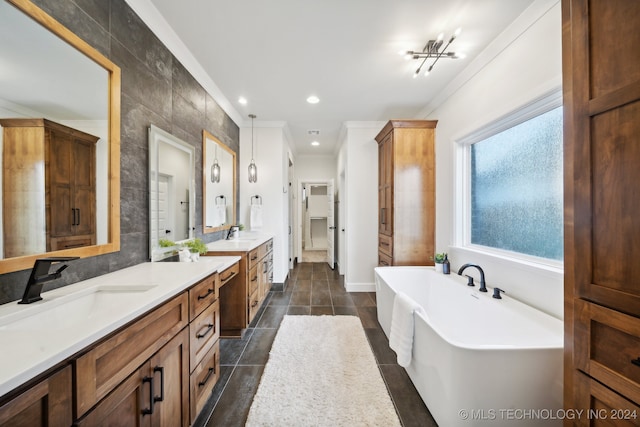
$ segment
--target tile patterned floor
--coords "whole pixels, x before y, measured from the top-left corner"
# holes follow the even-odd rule
[[[388,346],[388,341],[377,321],[375,293],[349,293],[344,290],[343,279],[325,263],[299,263],[292,272],[284,292],[271,292],[260,311],[242,339],[222,339],[220,344],[221,356],[221,371],[219,379],[206,406],[194,424],[195,427],[234,426],[244,426],[253,397],[256,392],[269,352],[283,315],[356,315],[360,318],[403,427],[429,427],[437,425],[412,384],[404,369],[397,364],[395,354]],[[273,396],[275,400],[287,396]]]

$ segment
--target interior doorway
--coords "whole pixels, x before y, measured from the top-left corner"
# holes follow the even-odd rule
[[[300,229],[299,244],[301,256],[301,262],[327,262],[333,269],[334,263],[334,242],[335,238],[334,215],[334,197],[333,180],[321,182],[300,182],[299,219]]]

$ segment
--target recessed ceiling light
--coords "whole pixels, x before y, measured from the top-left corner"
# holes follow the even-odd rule
[[[310,145],[314,146],[318,146],[321,144],[317,141],[314,141],[310,143],[312,144]]]
[[[239,103],[243,105],[246,105],[247,103],[247,99],[243,97],[240,97],[238,100]]]
[[[318,97],[314,95],[307,97],[307,102],[311,104],[316,104],[320,101]]]

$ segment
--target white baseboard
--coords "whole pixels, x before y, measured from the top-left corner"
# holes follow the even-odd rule
[[[346,283],[345,286],[347,292],[374,292],[376,291],[375,284],[376,283]]]

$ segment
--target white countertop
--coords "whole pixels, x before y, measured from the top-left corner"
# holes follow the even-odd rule
[[[0,306],[0,397],[59,363],[153,308],[170,299],[214,272],[224,270],[239,260],[238,256],[222,256],[218,257],[202,257],[200,262],[192,263],[164,262],[144,263],[43,293],[43,300],[27,305],[19,305],[15,301]],[[47,325],[36,319],[46,312]],[[100,299],[92,299],[92,295],[96,295],[101,292]]]
[[[240,232],[237,238],[226,240],[222,239],[207,244],[207,248],[209,252],[247,252],[252,250],[274,237],[273,235],[264,233],[252,232]]]

